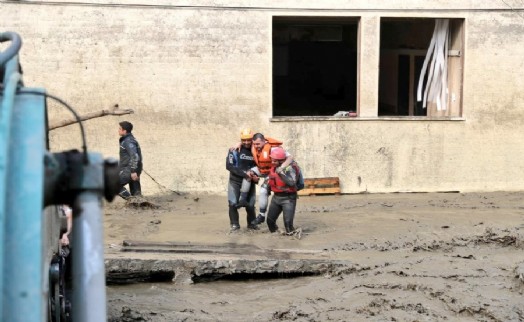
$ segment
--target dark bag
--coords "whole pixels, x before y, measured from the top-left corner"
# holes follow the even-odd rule
[[[293,162],[293,166],[296,172],[297,176],[297,180],[296,185],[297,191],[304,189],[305,185],[304,181],[304,177],[302,171],[297,162]]]

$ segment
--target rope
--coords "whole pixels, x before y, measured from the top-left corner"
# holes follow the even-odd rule
[[[143,168],[142,172],[146,174],[149,177],[162,189],[172,192],[176,193],[177,195],[181,195],[181,193],[177,191],[170,189],[161,184],[146,171]]]

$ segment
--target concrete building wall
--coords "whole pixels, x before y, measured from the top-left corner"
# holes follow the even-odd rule
[[[121,0],[108,5],[101,1],[76,3],[72,1],[3,2],[0,17],[2,29],[18,32],[24,41],[20,55],[26,87],[42,87],[71,104],[81,114],[114,106],[134,109],[135,114],[119,117],[109,116],[85,122],[88,148],[108,156],[118,156],[118,121],[129,120],[135,125],[134,133],[142,147],[146,173],[142,177],[144,194],[152,194],[167,189],[183,191],[225,193],[228,174],[224,167],[227,149],[238,141],[240,128],[248,127],[284,141],[284,145],[299,161],[307,177],[340,177],[342,192],[457,191],[524,190],[524,103],[522,90],[524,83],[524,14],[519,1],[318,1],[200,1],[158,1],[151,3]],[[280,15],[299,16],[344,16],[359,17],[359,117],[350,119],[272,119],[272,17]],[[380,23],[382,17],[464,18],[463,118],[443,120],[388,118],[377,117],[378,102]],[[78,127],[73,125],[50,132],[50,148],[54,151],[82,147]],[[69,117],[68,111],[49,100],[50,121]]]

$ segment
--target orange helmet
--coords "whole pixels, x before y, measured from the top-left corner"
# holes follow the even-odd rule
[[[243,140],[247,140],[252,139],[253,135],[253,133],[251,129],[247,128],[243,129],[242,129],[240,133],[240,138]]]
[[[285,160],[286,158],[286,153],[284,149],[280,147],[275,147],[271,149],[270,157],[273,159],[278,160]]]

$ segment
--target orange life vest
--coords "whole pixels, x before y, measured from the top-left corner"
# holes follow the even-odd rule
[[[296,186],[288,186],[275,171],[275,167],[271,167],[270,170],[268,183],[272,191],[276,193],[283,193],[281,192],[290,193],[294,193],[298,192]],[[296,167],[294,171],[297,171]]]
[[[272,147],[282,146],[282,142],[275,139],[270,138],[266,137],[266,143],[259,152],[253,145],[252,148],[252,152],[254,160],[258,167],[261,174],[265,175],[269,174],[271,166],[271,162],[270,153]]]

